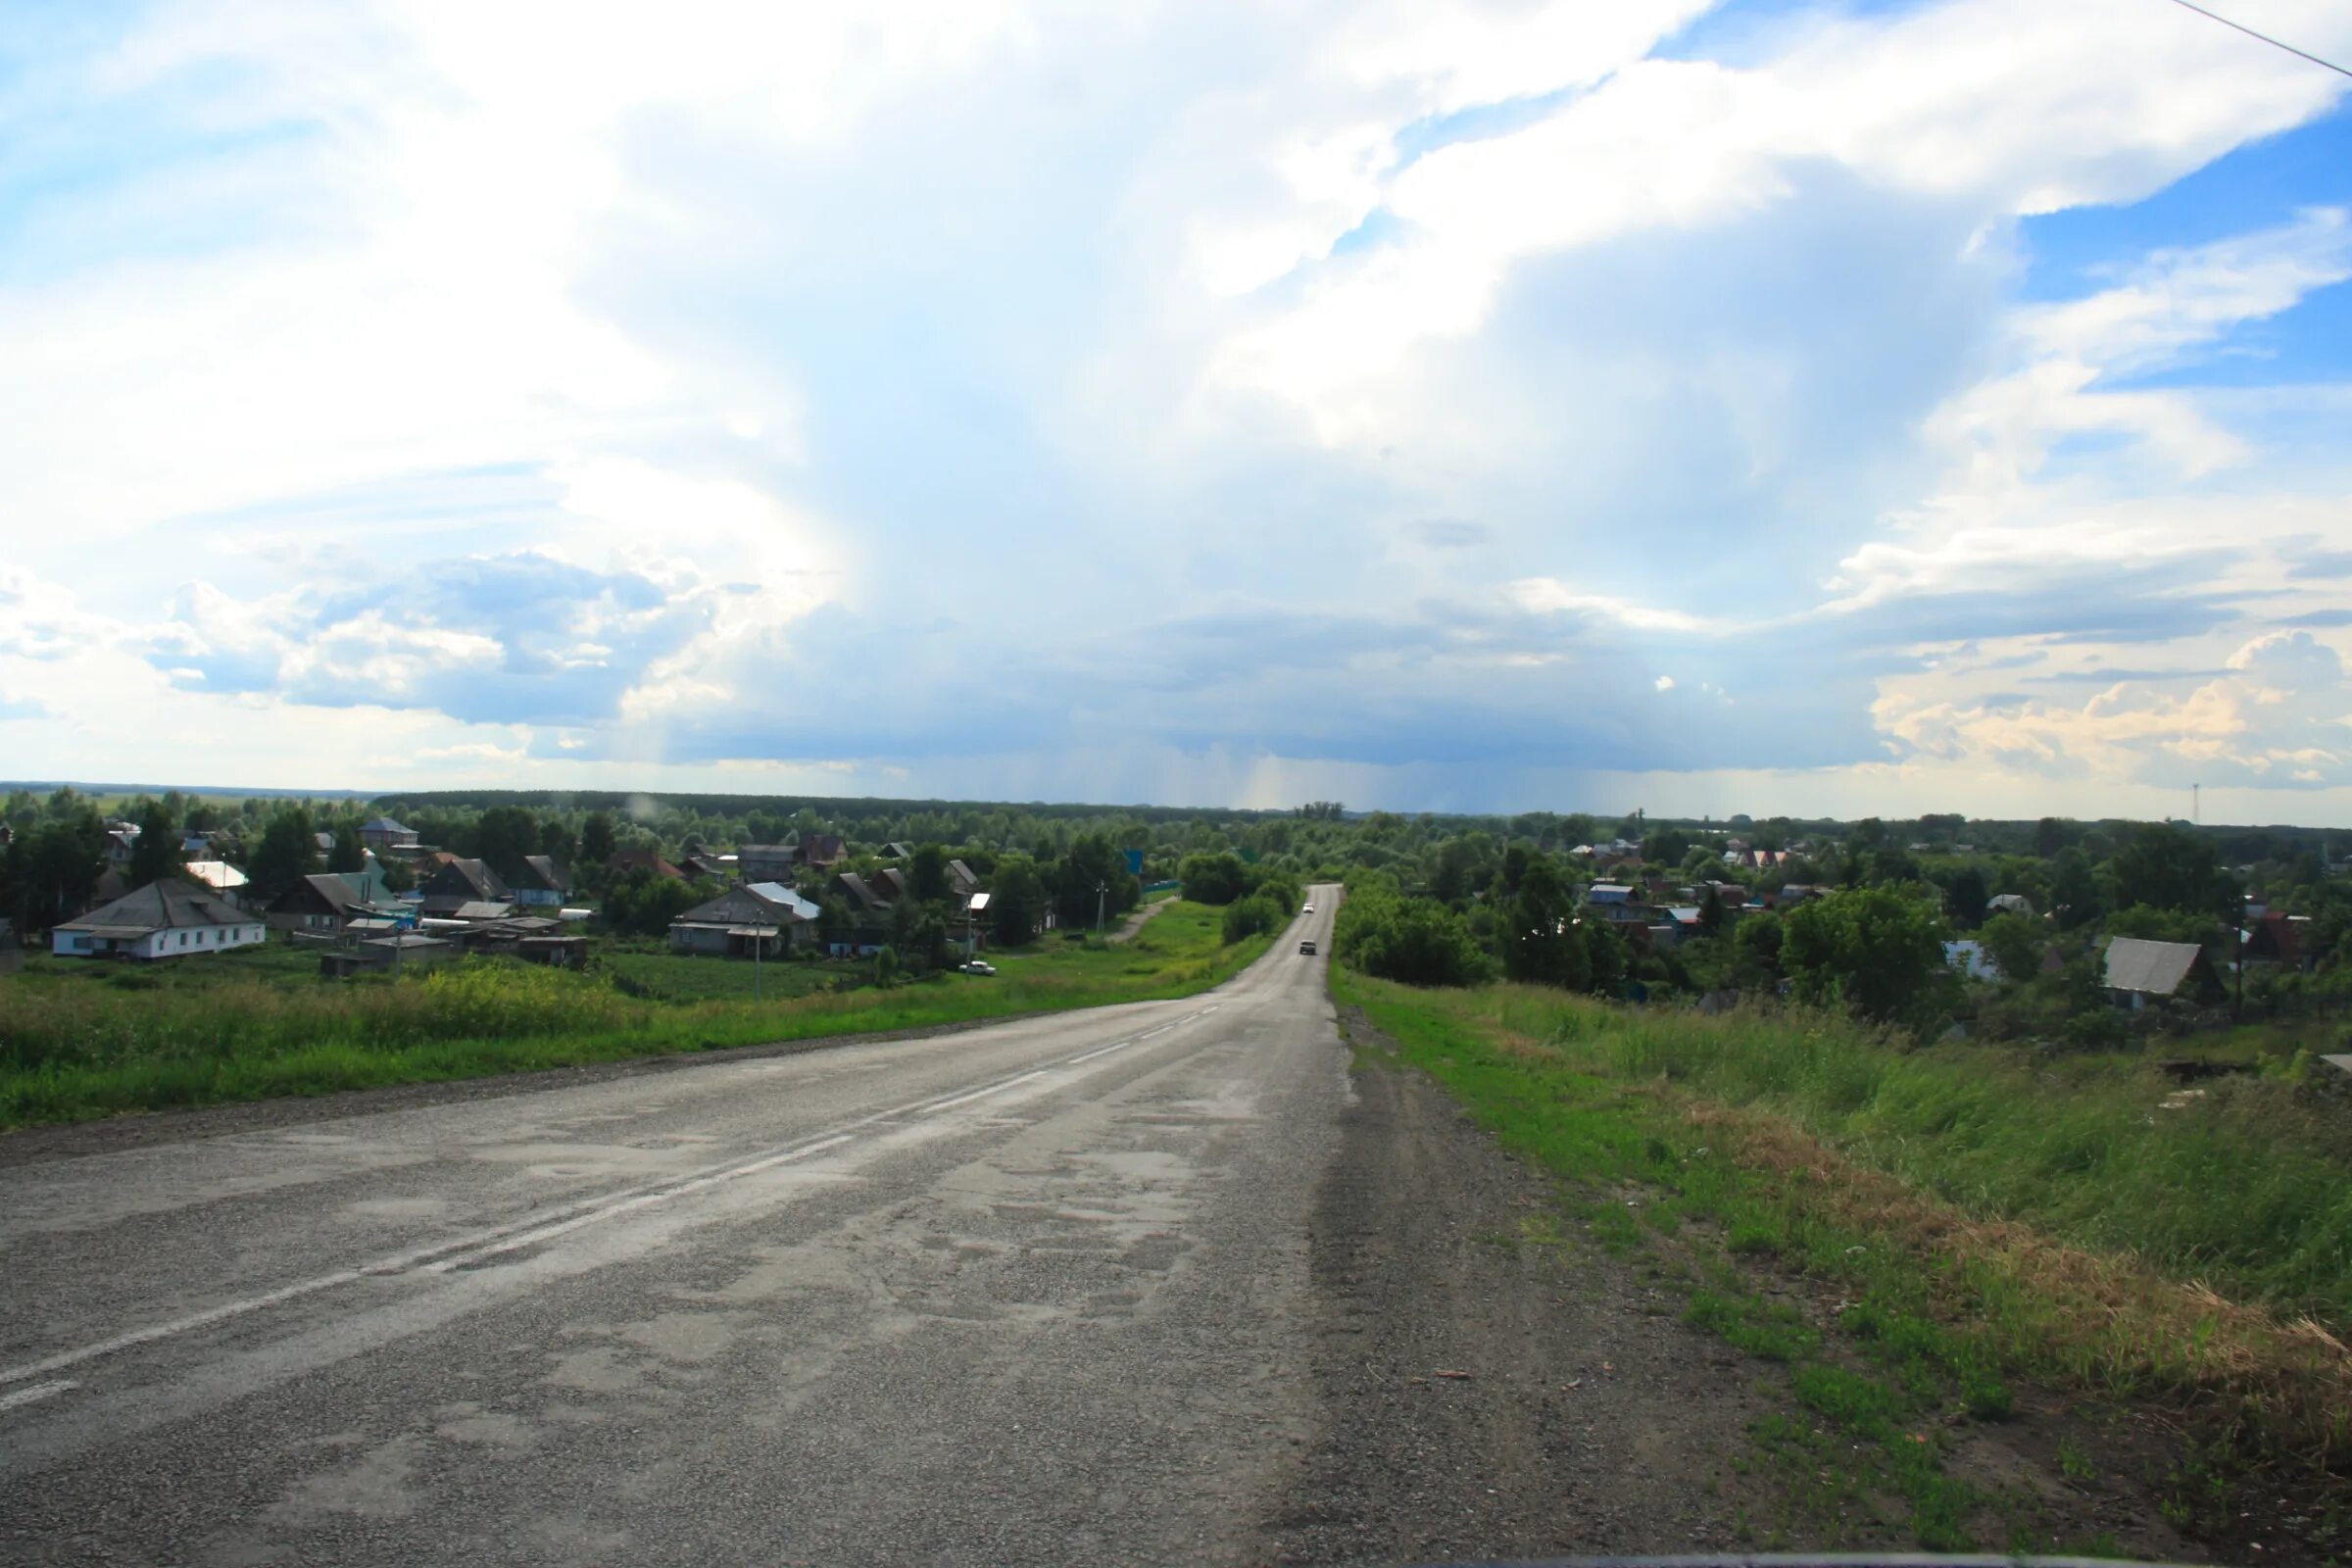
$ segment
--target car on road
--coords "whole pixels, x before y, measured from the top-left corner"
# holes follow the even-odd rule
[[[1298,951],[1301,956],[1315,956],[1317,949],[1314,940],[1301,940]]]
[[[1304,905],[1301,912],[1305,914],[1312,914],[1314,911],[1314,906],[1311,902]]]
[[[995,976],[998,972],[997,968],[986,961],[975,958],[958,965],[958,972],[979,976]]]

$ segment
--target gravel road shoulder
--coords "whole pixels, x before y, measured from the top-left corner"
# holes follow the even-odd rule
[[[1379,1053],[1359,1051],[1355,1102],[1344,1115],[1342,1148],[1318,1197],[1311,1246],[1315,1310],[1311,1379],[1324,1418],[1287,1494],[1260,1527],[1259,1560],[1293,1563],[1378,1563],[1606,1552],[1732,1551],[1751,1482],[1734,1466],[1750,1417],[1768,1407],[1757,1386],[1770,1369],[1679,1323],[1674,1298],[1645,1280],[1642,1266],[1552,1231],[1558,1203],[1551,1182],[1502,1152],[1443,1091],[1415,1072],[1369,1064]],[[1359,1047],[1368,1034],[1359,1017],[1348,1022]]]

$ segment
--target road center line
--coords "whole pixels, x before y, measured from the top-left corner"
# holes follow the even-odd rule
[[[423,1266],[423,1272],[440,1274],[471,1266],[489,1258],[539,1244],[596,1222],[835,1149],[854,1140],[844,1132],[784,1151],[603,1205],[571,1218],[511,1236],[484,1248],[436,1260]]]
[[[72,1380],[59,1380],[30,1386],[0,1396],[0,1411],[11,1409],[79,1387],[78,1382]]]

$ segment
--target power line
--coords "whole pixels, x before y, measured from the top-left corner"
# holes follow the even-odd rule
[[[2174,0],[2174,3],[2247,35],[2352,79],[2352,70],[2263,33],[2188,0]]]

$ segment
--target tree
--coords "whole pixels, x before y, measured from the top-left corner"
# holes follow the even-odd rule
[[[616,848],[613,821],[609,812],[591,811],[583,822],[579,845],[580,858],[587,864],[601,867],[609,861]]]
[[[1520,879],[1516,897],[1508,904],[1501,945],[1504,970],[1509,979],[1583,992],[1591,981],[1591,964],[1584,937],[1574,922],[1576,909],[1573,891],[1548,858],[1531,859]]]
[[[2031,916],[2012,911],[2003,911],[1985,920],[1977,934],[1984,952],[2006,981],[2028,982],[2036,975],[2047,939],[2039,921]]]
[[[474,827],[472,838],[475,854],[503,878],[512,881],[522,876],[524,858],[538,852],[539,828],[532,811],[520,807],[497,806],[482,812]]]
[[[2116,908],[2139,906],[2210,914],[2218,918],[2234,915],[2237,899],[2234,883],[2218,868],[2211,844],[2201,837],[2165,823],[2141,825],[2108,861],[2107,873]]]
[[[247,867],[251,882],[265,890],[280,889],[318,868],[319,857],[312,815],[306,806],[295,805],[282,808],[270,817]]]
[[[1114,851],[1106,834],[1088,833],[1077,836],[1054,872],[1052,891],[1059,924],[1073,928],[1092,927],[1098,919],[1117,916],[1141,901],[1140,881],[1126,870],[1124,858]]]
[[[999,860],[993,874],[988,911],[992,938],[999,946],[1019,946],[1032,940],[1047,906],[1047,890],[1034,862],[1026,856],[1008,855]]]
[[[1785,938],[1783,917],[1775,911],[1763,910],[1749,913],[1735,927],[1732,940],[1738,956],[1737,970],[1743,988],[1772,990],[1783,976],[1782,954]]]
[[[891,946],[911,973],[920,975],[948,967],[949,958],[949,933],[941,907],[909,898],[898,901],[891,909]]]
[[[1698,908],[1698,924],[1702,932],[1709,937],[1721,935],[1728,917],[1718,890],[1710,883],[1701,899]]]
[[[1576,927],[1582,936],[1590,978],[1588,983],[1591,994],[1612,998],[1623,995],[1633,956],[1627,943],[1608,920],[1585,919]]]
[[[914,897],[924,901],[943,901],[948,897],[947,857],[945,850],[939,844],[927,843],[916,848],[909,866],[909,877]]]
[[[570,866],[574,854],[574,840],[568,824],[564,818],[551,814],[541,819],[539,830],[539,853],[549,857],[561,865]]]
[[[334,872],[357,872],[366,868],[366,851],[353,818],[346,816],[337,823],[333,833],[333,845],[326,862],[328,870]]]
[[[1984,872],[1972,862],[1953,871],[1944,883],[1944,894],[1953,923],[1962,930],[1973,929],[1984,922],[1989,895]]]
[[[140,834],[134,843],[128,877],[134,886],[142,886],[163,878],[179,876],[184,870],[184,858],[181,852],[182,840],[172,811],[164,803],[150,803],[142,813]]]
[[[1460,914],[1436,899],[1401,897],[1391,880],[1381,875],[1353,883],[1339,914],[1334,941],[1335,955],[1362,972],[1409,984],[1428,986],[1473,986],[1491,978],[1494,967]]]
[[[658,936],[665,934],[671,921],[687,909],[704,901],[705,892],[677,879],[663,876],[645,866],[637,866],[606,892],[602,914],[607,927],[619,935]]]
[[[1200,853],[1186,856],[1178,864],[1182,896],[1188,901],[1214,906],[1228,905],[1244,895],[1247,888],[1247,869],[1238,857],[1229,853],[1211,854]]]
[[[2077,929],[2098,918],[2106,907],[2089,858],[2080,847],[2069,845],[2052,859],[2049,887],[2049,908],[2062,929]]]
[[[87,907],[104,869],[105,826],[95,811],[85,808],[76,816],[48,821],[16,835],[0,862],[0,903],[24,935],[36,934]]]
[[[2071,825],[2056,818],[2045,816],[2036,821],[2034,838],[2034,850],[2035,855],[2044,859],[2053,859],[2072,843],[2075,835],[2071,830]]]
[[[1834,893],[1799,905],[1784,921],[1783,964],[1798,1000],[1821,1005],[1840,1005],[1874,1021],[1924,1024],[1923,1007],[1934,996],[1935,982],[1948,974],[1942,961],[1943,923],[1924,902],[1891,888],[1874,887]]]

